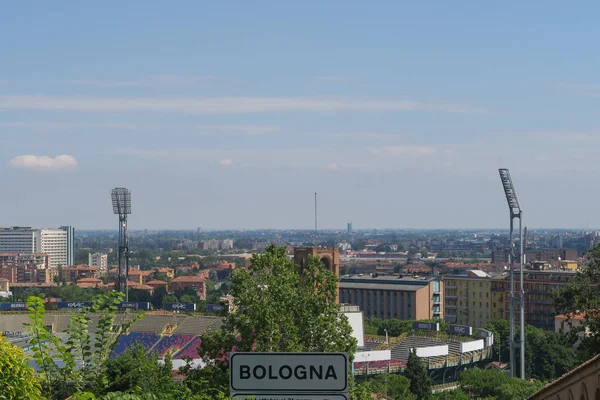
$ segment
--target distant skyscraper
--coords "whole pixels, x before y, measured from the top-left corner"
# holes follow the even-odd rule
[[[348,222],[347,225],[347,233],[348,235],[352,234],[353,231],[352,222]]]
[[[63,226],[59,228],[63,230],[67,233],[67,240],[66,247],[67,245],[66,260],[66,266],[73,266],[75,262],[74,257],[74,249],[75,229],[71,226]]]

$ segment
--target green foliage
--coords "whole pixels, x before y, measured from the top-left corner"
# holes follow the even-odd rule
[[[378,375],[364,383],[368,388],[370,392],[384,395],[394,400],[413,400],[417,397],[410,391],[411,381],[407,378],[403,376],[394,374],[383,374]]]
[[[251,264],[248,269],[239,269],[234,271],[231,278],[232,284],[231,291],[237,311],[226,315],[222,329],[203,334],[199,352],[202,359],[217,360],[216,366],[225,372],[227,356],[231,351],[296,352],[347,352],[352,359],[356,348],[356,341],[351,334],[351,328],[345,316],[339,314],[339,305],[335,303],[337,292],[335,275],[323,268],[318,258],[311,258],[306,266],[302,268],[291,261],[286,254],[286,248],[272,245],[266,249],[266,253],[261,255],[253,255]]]
[[[543,330],[527,324],[525,330],[525,361],[526,377],[543,380],[552,380],[562,375],[575,367],[579,361],[578,356],[572,348],[569,337],[565,335]],[[510,329],[508,320],[495,320],[487,324],[486,328],[494,333],[493,360],[500,359],[505,362],[509,362],[509,343]],[[515,329],[515,340],[519,339],[519,328],[518,325]],[[520,366],[517,362],[517,374],[520,375]],[[521,357],[518,348],[514,356]]]
[[[27,302],[30,322],[26,324],[27,330],[32,336],[28,343],[33,346],[33,358],[42,371],[45,388],[51,398],[64,398],[76,391],[80,391],[85,387],[90,387],[95,391],[100,392],[107,384],[107,380],[104,370],[110,354],[120,335],[133,323],[144,314],[139,314],[127,324],[116,323],[118,330],[113,330],[118,305],[123,299],[123,293],[113,291],[97,297],[92,306],[73,315],[65,332],[69,334],[67,341],[65,342],[47,330],[44,323],[45,309],[43,300],[37,297],[30,296]],[[96,335],[93,343],[88,329],[91,318],[90,313],[98,314],[99,318]],[[83,365],[81,369],[76,368],[76,360],[82,361]],[[62,361],[63,365],[59,367],[53,358]]]
[[[472,398],[461,389],[459,388],[453,390],[449,390],[435,393],[430,396],[429,400],[469,400]]]
[[[312,258],[303,269],[288,259],[285,247],[278,248],[272,244],[266,250],[265,254],[253,256],[251,265],[247,270],[241,269],[233,272],[231,293],[238,312],[227,314],[221,331],[210,335],[204,335],[200,351],[211,359],[220,358],[223,348],[228,353],[234,346],[239,351],[306,351],[310,352],[325,351],[334,351],[347,352],[352,359],[356,346],[356,341],[351,334],[351,328],[345,316],[339,314],[339,305],[335,304],[336,292],[336,276],[322,267],[318,258]],[[217,343],[226,347],[213,348],[214,335],[221,337],[224,343]]]
[[[589,359],[594,355],[600,353],[600,298],[599,294],[600,282],[600,242],[586,253],[587,259],[587,264],[583,271],[579,272],[573,280],[568,282],[561,288],[552,292],[552,297],[557,313],[562,314],[576,314],[580,313],[584,314],[584,322],[580,326],[572,325],[571,330],[575,333],[580,333],[583,335],[587,328],[591,334],[584,337],[579,350],[582,355],[582,360]],[[568,323],[572,324],[571,319]]]
[[[111,392],[127,392],[135,389],[140,393],[158,393],[165,394],[174,392],[176,388],[171,372],[172,366],[170,359],[166,356],[164,365],[159,364],[156,355],[149,355],[146,349],[140,343],[136,347],[132,347],[126,350],[125,353],[107,362],[106,367],[106,376],[108,383],[107,387],[104,389],[104,393]]]
[[[481,370],[469,369],[460,374],[459,378],[460,386],[462,390],[474,396],[483,398],[490,397],[500,400],[522,400],[526,399],[532,394],[544,386],[545,381],[536,381],[532,382],[516,378],[510,378],[505,372],[494,370]]]
[[[0,335],[0,399],[5,400],[15,400],[30,399],[32,400],[43,399],[40,382],[36,376],[33,369],[29,366],[27,357],[22,349],[8,342],[4,337]]]
[[[416,354],[416,350],[410,351],[404,375],[410,380],[410,390],[419,400],[428,398],[431,392],[432,380],[428,375],[427,370],[421,359]]]
[[[377,329],[377,335],[385,335],[385,331],[387,330],[388,335],[392,337],[397,337],[404,333],[410,332],[412,329],[412,321],[408,321],[396,319],[388,319],[381,321]]]

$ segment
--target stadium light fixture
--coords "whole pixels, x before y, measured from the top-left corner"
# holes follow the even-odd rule
[[[500,178],[503,186],[510,213],[509,249],[508,258],[510,269],[510,289],[509,293],[510,301],[510,311],[509,315],[510,321],[510,376],[515,377],[514,363],[516,343],[514,343],[515,319],[514,313],[516,304],[520,304],[520,337],[519,341],[520,355],[520,377],[525,380],[525,346],[524,293],[523,270],[524,264],[524,246],[522,226],[522,222],[523,212],[519,204],[509,170],[501,168],[499,171]],[[515,218],[519,218],[519,226],[520,248],[519,258],[520,272],[520,288],[518,297],[515,296],[514,283],[514,256],[515,258],[513,235]]]

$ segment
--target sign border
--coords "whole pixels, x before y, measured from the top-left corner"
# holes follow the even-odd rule
[[[344,368],[344,381],[345,385],[343,389],[336,391],[342,394],[348,392],[348,357],[347,353],[339,352],[231,352],[229,358],[230,377],[229,381],[230,391],[236,393],[241,394],[253,392],[255,393],[259,390],[253,390],[235,389],[233,385],[233,375],[232,362],[235,355],[264,355],[283,356],[306,355],[336,355],[341,356],[345,359]],[[319,395],[324,394],[339,394],[330,390],[323,390],[307,389],[306,391],[298,390],[265,389],[260,389],[260,392],[266,392],[266,394],[277,392],[284,394],[315,394]]]
[[[293,395],[302,396],[342,396],[345,400],[349,400],[349,392],[338,393],[324,392],[319,393],[313,392],[301,392],[295,391],[297,392],[282,393],[282,396],[295,396]],[[230,395],[233,400],[238,400],[235,396],[275,396],[279,394],[255,392],[250,393],[250,392],[245,393],[241,392],[235,392]]]

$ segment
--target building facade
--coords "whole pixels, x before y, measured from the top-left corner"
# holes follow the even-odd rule
[[[493,311],[498,305],[494,302],[491,292],[492,281],[489,276],[477,276],[473,274],[469,274],[465,276],[444,276],[445,302],[445,320],[451,323],[476,327],[484,327],[493,317]]]
[[[88,258],[88,265],[90,266],[94,266],[99,267],[100,272],[106,272],[108,267],[108,255],[104,253],[89,253]]]
[[[394,276],[355,276],[341,278],[339,285],[341,303],[359,306],[365,317],[375,317],[385,319],[395,318],[408,320],[443,319],[444,313],[443,305],[444,295],[444,284],[441,280],[434,278],[421,279],[409,277],[401,278]]]
[[[58,229],[64,230],[66,233],[66,237],[67,255],[66,262],[65,266],[73,266],[75,262],[74,251],[75,229],[71,226],[63,226]]]
[[[504,274],[496,276],[479,277],[471,275],[451,276],[444,276],[445,300],[445,318],[448,322],[477,327],[484,327],[490,320],[509,319],[510,313],[510,274],[506,271]],[[576,276],[576,271],[568,270],[524,270],[524,297],[525,319],[526,323],[547,330],[553,330],[556,312],[552,300],[551,293],[563,286]],[[514,291],[515,296],[519,296],[520,285],[518,271],[515,275]],[[515,320],[518,321],[520,317],[520,308],[515,306]]]
[[[69,257],[73,258],[73,240],[74,230],[71,226],[66,229],[33,229],[29,227],[0,228],[0,253],[44,253],[48,255],[49,259],[49,266],[52,268],[69,265]],[[67,236],[71,235],[71,239],[70,244]]]

